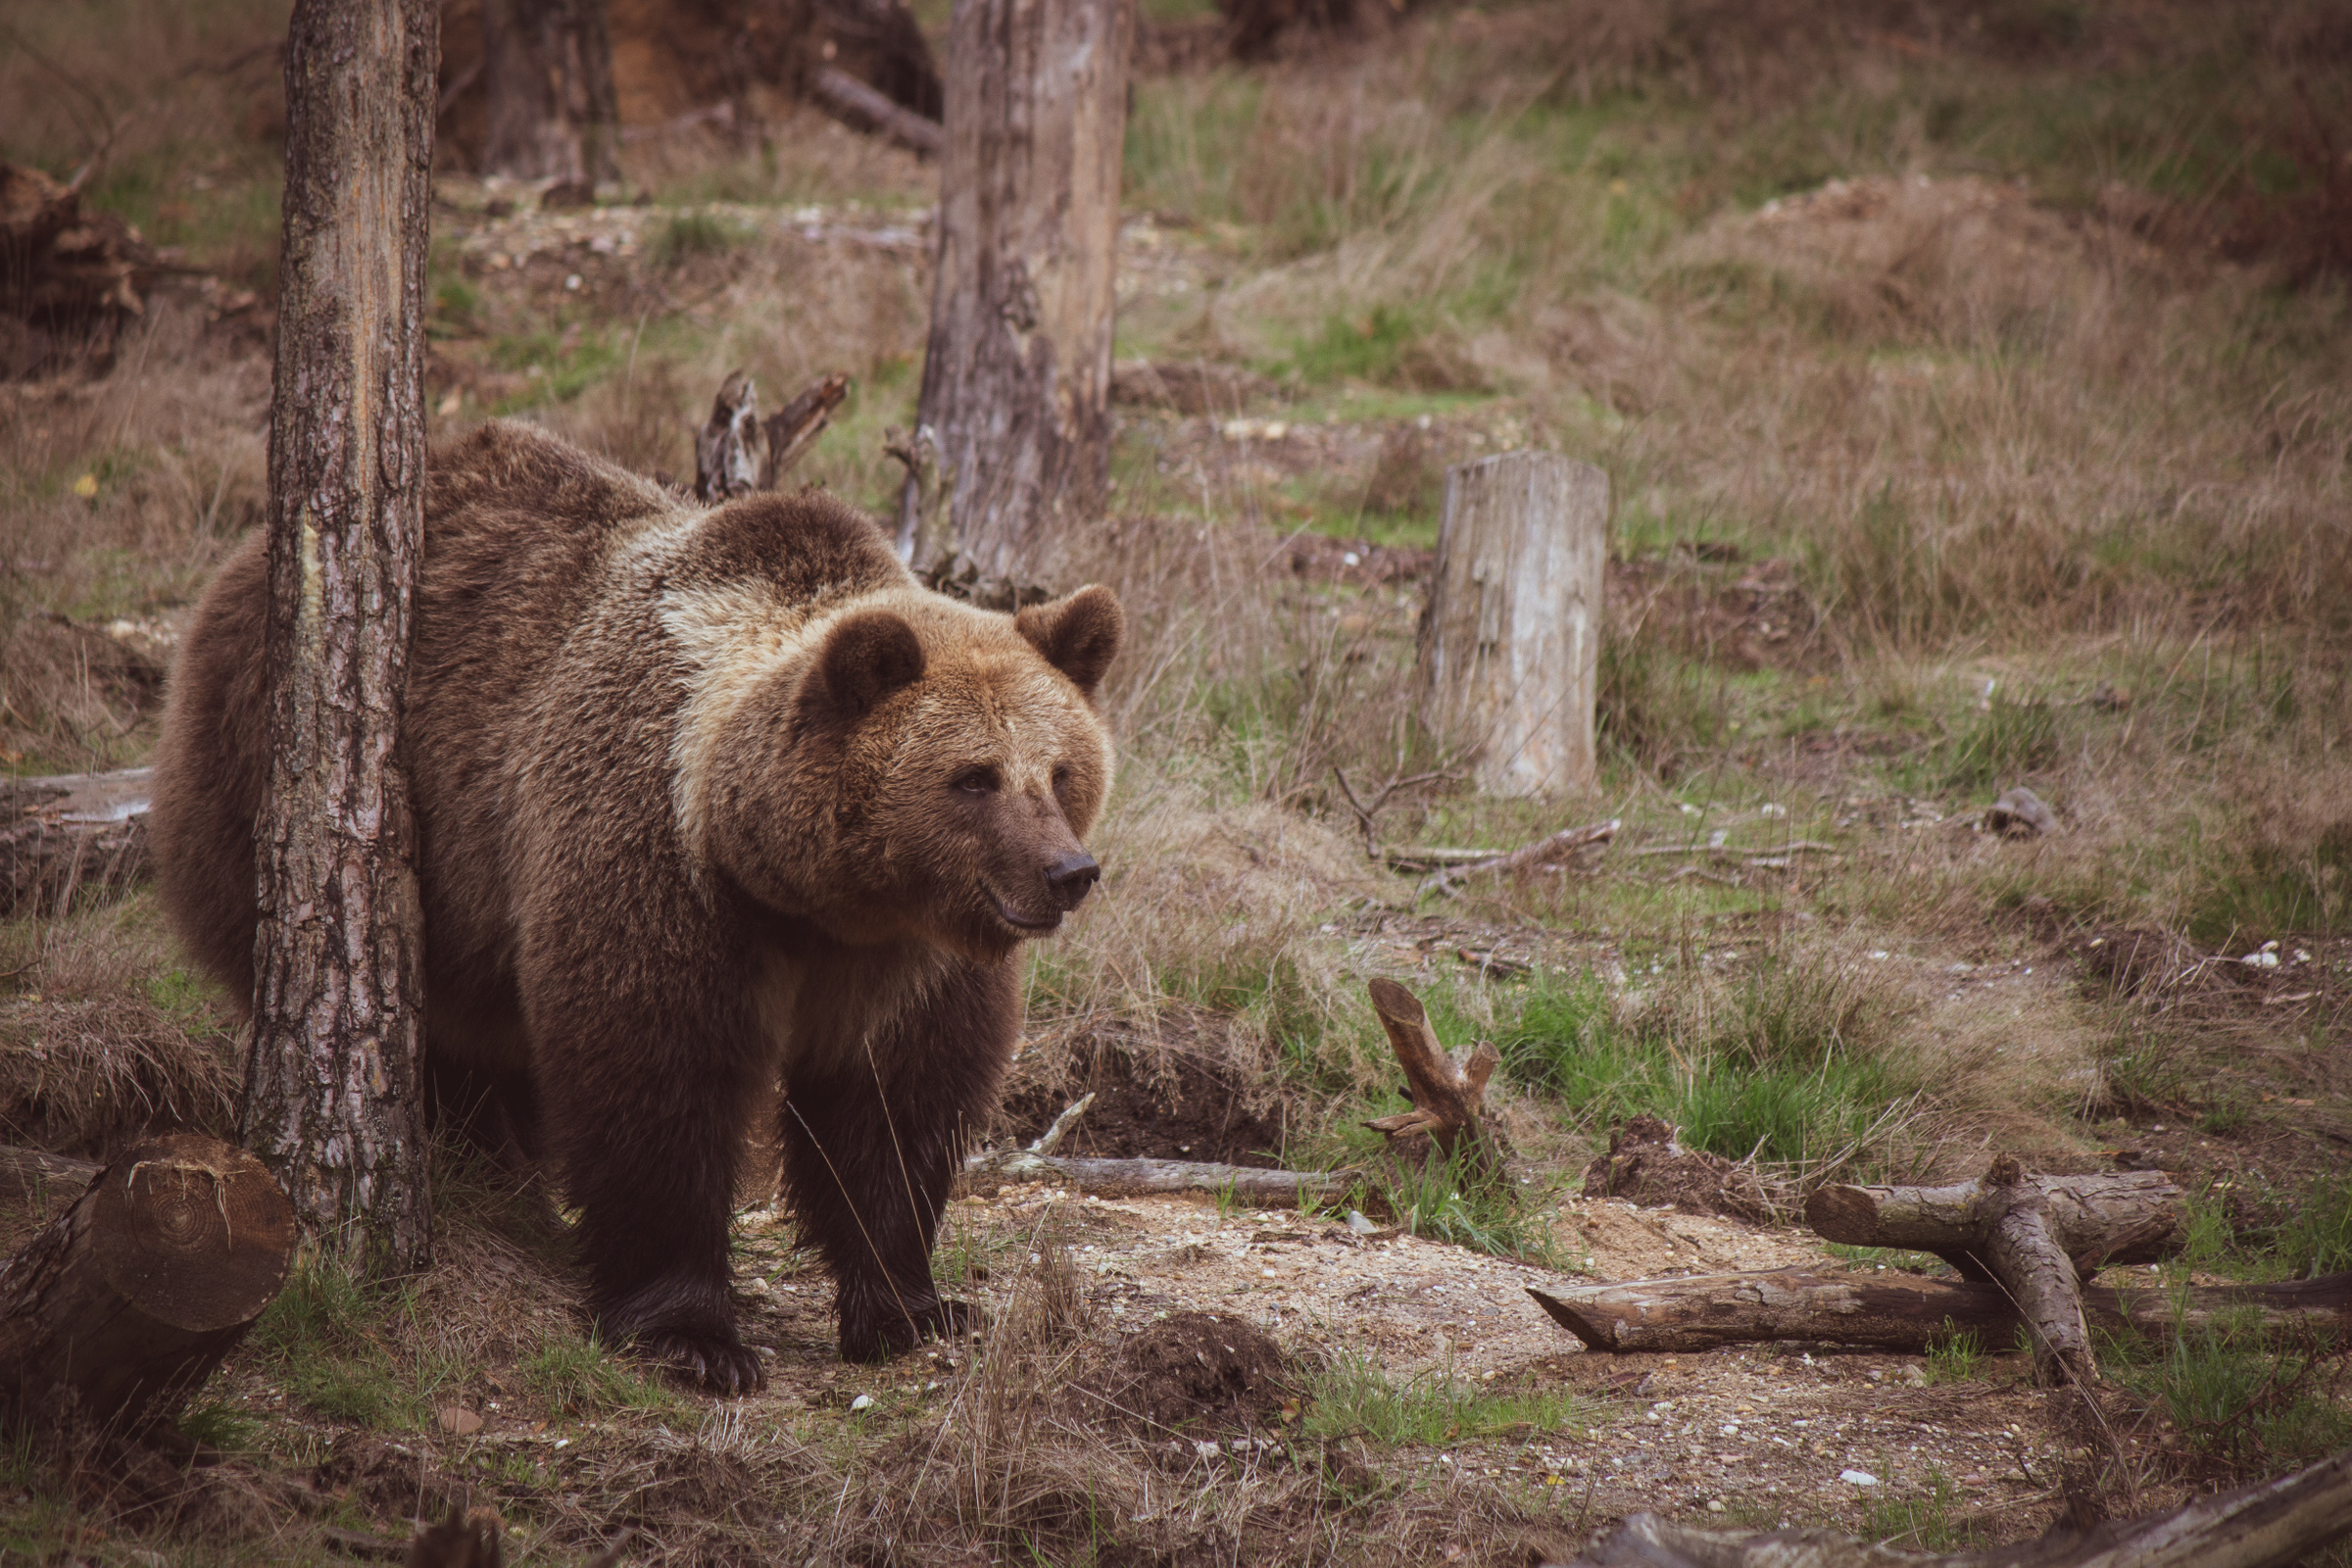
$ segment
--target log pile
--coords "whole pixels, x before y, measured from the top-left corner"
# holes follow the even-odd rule
[[[285,1279],[296,1240],[292,1204],[260,1161],[247,1152],[195,1134],[169,1134],[139,1145],[99,1172],[72,1206],[0,1269],[0,1404],[19,1417],[55,1419],[71,1414],[93,1429],[128,1435],[169,1422],[277,1294]]]

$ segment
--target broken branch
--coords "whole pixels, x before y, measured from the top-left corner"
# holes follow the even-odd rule
[[[1620,828],[1622,819],[1612,818],[1602,822],[1563,830],[1510,852],[1487,859],[1442,869],[1419,884],[1418,894],[1452,892],[1452,879],[1471,875],[1505,874],[1533,864],[1540,864],[1588,845],[1608,842]]]

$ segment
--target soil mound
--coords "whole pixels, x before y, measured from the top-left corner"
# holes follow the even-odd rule
[[[1152,1430],[1178,1430],[1190,1434],[1224,1432],[1272,1425],[1293,1386],[1282,1348],[1262,1332],[1231,1313],[1177,1312],[1125,1342],[1104,1380],[1107,1403],[1129,1420]]]

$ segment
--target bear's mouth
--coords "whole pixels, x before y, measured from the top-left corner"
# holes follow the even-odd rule
[[[1002,896],[991,894],[997,913],[1003,920],[1020,930],[1034,932],[1050,931],[1056,928],[1062,919],[1059,911],[1044,917],[1033,917],[1017,911]]]

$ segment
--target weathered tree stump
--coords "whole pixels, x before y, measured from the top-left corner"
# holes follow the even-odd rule
[[[276,1295],[286,1276],[295,1239],[294,1210],[283,1192],[258,1158],[207,1137],[173,1133],[141,1145],[100,1171],[75,1202],[0,1270],[0,1402],[23,1418],[48,1418],[68,1411],[101,1429],[126,1432],[169,1420]]]
[[[1479,1042],[1466,1064],[1457,1066],[1439,1042],[1417,998],[1407,988],[1385,978],[1375,978],[1368,987],[1373,1005],[1407,1079],[1412,1110],[1369,1120],[1364,1125],[1385,1135],[1394,1144],[1409,1145],[1423,1139],[1448,1159],[1461,1152],[1483,1167],[1496,1163],[1498,1138],[1486,1126],[1483,1115],[1483,1092],[1500,1057],[1491,1042]]]
[[[1600,469],[1548,452],[1518,451],[1448,468],[1437,559],[1420,634],[1417,673],[1423,716],[1436,733],[1468,750],[1477,786],[1489,793],[1513,796],[1552,795],[1592,785],[1595,776],[1594,723],[1609,502],[1608,478]]]
[[[917,419],[936,433],[940,472],[951,477],[952,553],[983,579],[1012,581],[1033,575],[1054,534],[1098,519],[1107,493],[1115,250],[1128,66],[1134,24],[1132,0],[956,0],[949,33],[935,289]],[[916,515],[920,480],[910,472],[904,515]],[[917,557],[915,569],[934,572],[949,563]]]
[[[828,425],[831,415],[847,397],[848,377],[837,372],[813,382],[773,416],[760,417],[755,382],[739,369],[729,374],[714,399],[711,415],[697,436],[696,498],[712,505],[755,491],[774,489]]]
[[[2289,1475],[2195,1500],[2174,1510],[2139,1520],[2104,1524],[2082,1534],[2057,1533],[2037,1541],[1943,1555],[1915,1554],[1819,1530],[1795,1530],[1749,1536],[1690,1528],[1644,1512],[1627,1519],[1564,1568],[2285,1568],[2320,1547],[2352,1534],[2352,1451]]]
[[[1974,1333],[1986,1348],[2006,1347],[2024,1321],[2006,1289],[1996,1284],[1893,1274],[1866,1275],[1787,1269],[1572,1287],[1531,1294],[1548,1316],[1594,1350],[1607,1352],[1700,1351],[1737,1344],[1804,1340],[1920,1354],[1957,1333]],[[2111,1334],[2135,1333],[2158,1342],[2182,1333],[2245,1326],[2281,1342],[2335,1339],[2352,1330],[2352,1273],[2259,1286],[2190,1287],[2184,1292],[2093,1284],[2082,1290],[2082,1308],[2087,1325]]]

